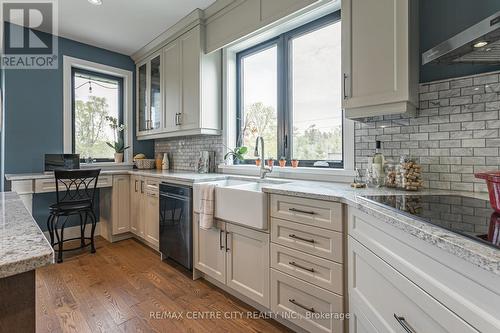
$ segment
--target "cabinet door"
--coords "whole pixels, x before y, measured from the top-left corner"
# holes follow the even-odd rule
[[[200,25],[187,32],[179,38],[181,53],[181,76],[182,80],[181,97],[182,114],[179,121],[182,129],[194,129],[200,127],[200,96],[201,44],[201,39]]]
[[[162,79],[161,70],[161,54],[158,54],[151,59],[149,69],[150,80],[149,97],[150,104],[149,107],[149,128],[152,130],[158,129],[161,127],[162,119],[162,105],[161,90],[162,86],[161,77]]]
[[[180,69],[181,64],[180,55],[180,45],[178,40],[175,40],[163,49],[164,61],[164,80],[163,78],[164,86],[164,127],[166,131],[173,131],[178,129],[178,116],[181,112],[181,107],[180,100],[181,102]]]
[[[195,212],[193,222],[194,255],[194,264],[195,268],[222,283],[226,284],[226,273],[225,236],[224,232],[225,228],[225,223],[221,221],[217,221],[216,227],[209,230],[199,228],[199,214]]]
[[[411,66],[418,68],[418,64],[410,63],[409,4],[410,0],[382,0],[378,1],[366,0],[342,0],[342,45],[343,89],[343,105],[349,117],[350,110],[386,104],[386,114],[394,113],[391,107],[400,108],[399,113],[406,112],[405,107],[410,100],[409,91]],[[372,111],[366,110],[366,116],[377,115],[367,113]]]
[[[118,176],[113,176],[113,194],[112,198],[113,220],[113,235],[119,234],[130,231],[129,206],[130,201],[129,190],[130,181],[128,175],[120,175]]]
[[[269,297],[269,278],[269,234],[227,223],[226,226],[227,240],[226,244],[227,276],[227,285],[237,291],[264,306],[269,307],[270,302]]]
[[[139,229],[140,207],[140,202],[141,198],[140,189],[140,177],[132,176],[130,180],[130,231],[139,236]]]
[[[145,240],[151,244],[157,249],[159,248],[159,199],[158,194],[154,193],[146,192],[145,197],[145,234]]]
[[[147,112],[148,107],[147,82],[147,63],[138,66],[137,73],[137,129],[139,133],[147,131],[149,118]]]

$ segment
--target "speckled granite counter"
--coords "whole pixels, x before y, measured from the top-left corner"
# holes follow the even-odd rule
[[[54,254],[53,250],[35,221],[29,213],[16,193],[12,192],[5,192],[0,194],[0,279],[22,273],[53,263]]]
[[[207,174],[201,174],[188,171],[154,170],[145,170],[132,169],[128,170],[102,170],[101,175],[114,175],[127,174],[160,178],[166,181],[194,182],[209,181],[223,179],[228,177],[228,175],[211,173]],[[5,176],[6,180],[11,181],[31,180],[42,179],[49,179],[54,177],[53,173],[27,173],[23,174],[6,174]]]
[[[408,216],[372,203],[359,196],[366,195],[401,194],[416,194],[384,188],[353,189],[348,184],[301,181],[294,181],[290,183],[277,185],[270,185],[263,187],[263,192],[323,200],[341,202],[354,207],[424,241],[495,274],[500,276],[500,250],[469,239],[461,235]],[[485,193],[455,192],[436,190],[424,190],[417,193],[422,195],[452,194],[478,198],[487,200],[489,196]]]

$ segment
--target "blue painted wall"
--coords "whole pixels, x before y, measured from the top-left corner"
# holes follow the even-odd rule
[[[128,56],[74,41],[64,38],[58,38],[59,44],[59,68],[55,70],[4,70],[5,94],[5,158],[4,163],[5,173],[11,173],[42,172],[44,167],[44,153],[63,153],[63,74],[62,57],[66,55],[128,70],[135,72],[135,65],[132,59]],[[45,222],[48,212],[47,206],[55,201],[55,195],[51,194],[34,195],[34,209],[33,214],[38,223],[45,229]],[[152,156],[154,152],[154,141],[138,141],[134,139],[134,152],[142,152],[148,155]],[[135,114],[135,98],[134,100],[134,116]]]
[[[420,47],[421,53],[444,41],[474,24],[500,10],[500,0],[420,0]],[[420,81],[425,82],[492,71],[500,70],[500,66],[484,65],[470,65],[466,64],[442,65],[428,64],[421,66],[420,74]]]

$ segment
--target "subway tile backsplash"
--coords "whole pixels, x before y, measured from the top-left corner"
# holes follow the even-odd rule
[[[155,140],[155,154],[167,152],[169,153],[170,163],[170,168],[176,170],[187,170],[194,171],[201,151],[215,151],[217,165],[223,162],[223,145],[222,136],[189,136],[169,139]]]
[[[500,157],[499,153],[500,141],[500,80],[498,72],[420,84],[420,108],[416,117],[411,117],[404,115],[396,115],[369,118],[364,122],[357,122],[355,126],[355,143],[356,166],[360,168],[368,168],[368,159],[375,151],[375,140],[382,141],[383,152],[387,159],[398,161],[400,155],[409,155],[415,158],[423,167],[424,186],[428,188],[439,189],[483,192],[487,190],[483,180],[475,179],[473,173],[487,170],[500,169]]]

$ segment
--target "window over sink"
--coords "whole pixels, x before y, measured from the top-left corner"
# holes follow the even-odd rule
[[[256,136],[262,136],[266,144],[266,159],[273,158],[299,159],[299,166],[312,167],[344,168],[344,116],[342,108],[341,33],[340,12],[337,11],[254,46],[236,53],[236,88],[237,92],[236,129],[237,144],[254,148]],[[243,163],[254,163],[253,149],[249,149]]]

